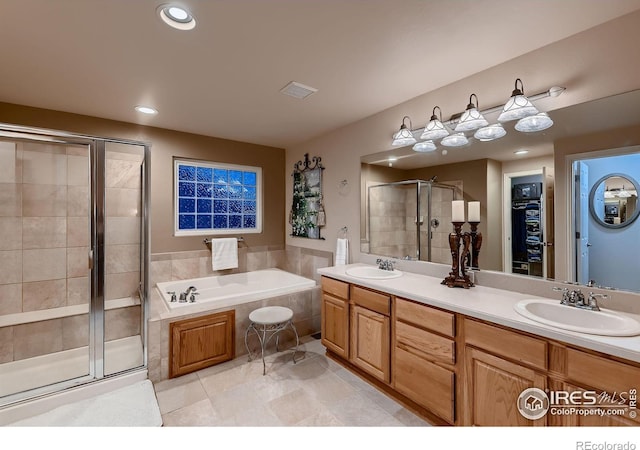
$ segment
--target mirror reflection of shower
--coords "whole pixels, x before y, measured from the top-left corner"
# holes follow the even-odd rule
[[[451,232],[451,226],[442,226],[451,223],[451,201],[461,197],[461,187],[437,182],[435,176],[428,180],[409,180],[379,184],[368,187],[367,199],[368,244],[370,253],[388,256],[400,259],[436,262],[446,264],[450,262],[450,252],[447,235]]]

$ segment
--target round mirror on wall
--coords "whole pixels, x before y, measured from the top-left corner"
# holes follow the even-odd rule
[[[638,188],[640,185],[631,176],[623,174],[613,173],[605,176],[598,180],[591,189],[589,200],[589,208],[591,215],[598,224],[608,228],[623,228],[635,221],[640,213],[640,209],[638,209]]]

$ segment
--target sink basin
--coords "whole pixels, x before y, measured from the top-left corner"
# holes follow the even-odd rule
[[[358,266],[356,267],[350,268],[345,271],[346,274],[357,278],[370,279],[390,279],[397,278],[403,275],[402,271],[395,270],[395,269],[391,271],[387,270],[383,270],[376,267],[368,266]]]
[[[605,336],[633,336],[640,335],[640,322],[631,317],[609,310],[593,311],[562,305],[557,301],[534,299],[519,301],[514,307],[515,311],[521,315],[534,321],[561,329],[589,334]]]

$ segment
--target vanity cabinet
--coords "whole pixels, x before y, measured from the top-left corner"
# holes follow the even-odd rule
[[[350,361],[355,365],[376,378],[386,383],[390,383],[390,305],[391,299],[389,295],[380,293],[357,286],[351,284],[350,299],[352,304],[351,313],[351,324]]]
[[[392,366],[393,387],[397,391],[416,403],[432,412],[451,424],[455,421],[455,363],[456,359],[455,342],[455,318],[454,314],[397,297],[395,303],[394,340]]]
[[[546,341],[470,319],[464,318],[465,353],[464,370],[464,381],[463,424],[469,426],[538,426],[547,424],[546,417],[536,420],[530,420],[521,415],[517,407],[518,398],[522,391],[528,388],[547,389],[547,345]]]
[[[349,284],[326,277],[321,277],[322,291],[321,314],[321,341],[323,345],[337,355],[348,360],[349,354]]]

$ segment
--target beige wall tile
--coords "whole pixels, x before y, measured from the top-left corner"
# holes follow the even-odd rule
[[[89,343],[89,318],[88,314],[83,314],[81,315],[66,317],[62,319],[62,344],[64,350],[87,346]]]
[[[61,279],[57,280],[52,280],[33,282],[27,282],[23,283],[23,312],[55,308],[59,307],[66,306],[67,292],[66,279]]]
[[[26,217],[22,219],[23,232],[22,230],[23,249],[57,248],[66,247],[67,241],[67,222],[66,217]]]
[[[106,142],[106,159],[110,160],[114,159],[119,160],[136,161],[140,164],[142,162],[144,154],[144,147],[139,145],[126,144],[113,142]]]
[[[22,208],[23,216],[28,217],[63,217],[67,215],[67,186],[47,185],[23,184]]]
[[[5,284],[18,283],[22,282],[23,271],[22,268],[23,262],[22,251],[18,250],[7,250],[5,251],[0,251],[0,284]]]
[[[31,357],[60,351],[63,349],[62,342],[62,319],[55,319],[44,321],[14,326],[14,359],[19,360]]]
[[[0,183],[0,216],[5,217],[18,217],[22,216],[22,199],[23,189],[21,184],[9,183]]]
[[[0,217],[0,250],[14,250],[22,248],[22,219],[18,217]]]
[[[179,280],[186,279],[195,278],[199,277],[200,271],[200,258],[191,258],[187,259],[171,260],[171,274],[172,280]]]
[[[68,155],[79,156],[83,156],[88,157],[89,153],[89,147],[86,145],[70,145],[66,146],[66,154]]]
[[[105,311],[105,339],[108,341],[125,337],[134,336],[140,334],[140,324],[141,320],[140,315],[140,306],[135,306],[131,307],[121,308]]]
[[[67,185],[67,154],[46,153],[38,151],[30,151],[24,150],[22,154],[23,176],[23,183],[28,184]]]
[[[141,191],[138,189],[114,188],[106,188],[106,213],[108,217],[133,217],[141,215]]]
[[[260,251],[258,252],[247,252],[247,271],[252,271],[259,270],[267,268],[267,251]]]
[[[154,286],[160,282],[171,281],[171,268],[172,264],[171,260],[165,260],[161,261],[150,261],[150,287]]]
[[[272,250],[267,252],[267,267],[272,268],[276,268],[285,269],[285,264],[286,252],[283,250]]]
[[[138,288],[140,280],[140,273],[136,271],[137,272],[111,273],[107,273],[105,283],[105,299],[107,300],[130,297],[138,297]]]
[[[76,278],[67,278],[67,304],[68,306],[81,304],[85,304],[89,303],[90,295],[90,286],[88,277],[80,277]]]
[[[88,263],[88,257],[89,247],[75,247],[66,249],[66,277],[72,278],[73,277],[83,277],[88,276],[89,272]]]
[[[89,188],[85,186],[69,186],[67,189],[67,209],[68,213],[64,214],[72,217],[89,217]]]
[[[106,274],[128,272],[135,272],[139,270],[140,266],[140,250],[138,245],[107,245],[105,248],[105,258]]]
[[[17,283],[15,284],[8,284],[0,285],[0,315],[13,314],[22,312],[22,283]]]
[[[21,182],[21,165],[17,157],[16,146],[15,142],[0,142],[0,183],[17,183]]]
[[[53,280],[66,278],[66,249],[62,248],[58,249],[50,249],[28,250],[23,250],[23,282],[36,281]]]
[[[89,160],[87,156],[67,156],[67,184],[77,186],[89,186]]]
[[[10,362],[13,361],[13,327],[4,327],[0,329],[0,363]]]
[[[106,161],[106,176],[105,183],[107,188],[118,188],[141,189],[141,171],[140,162],[117,159],[108,159]]]
[[[66,221],[67,223],[67,247],[86,247],[90,245],[89,232],[90,234],[89,225],[89,221],[88,217],[67,217]]]
[[[23,151],[45,153],[49,154],[66,155],[66,147],[62,145],[50,143],[38,142],[28,142],[20,142],[18,145]]]
[[[137,244],[140,242],[141,222],[141,217],[107,217],[105,226],[106,228],[106,232],[105,241],[107,245],[130,244]]]

